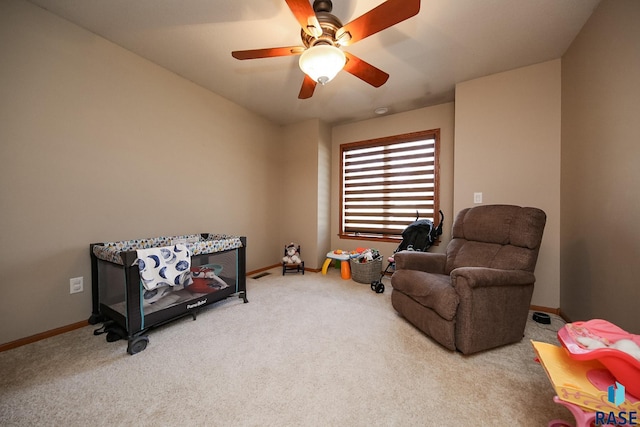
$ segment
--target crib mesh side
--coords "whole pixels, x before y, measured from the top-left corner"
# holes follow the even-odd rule
[[[173,306],[194,300],[199,300],[211,294],[223,293],[230,294],[238,291],[238,264],[236,250],[194,256],[191,260],[191,269],[194,275],[193,283],[185,288],[166,287],[152,290],[142,289],[143,300],[143,314],[147,315]],[[188,310],[197,307],[196,303],[187,305]]]
[[[123,266],[102,260],[98,259],[98,270],[99,298],[101,303],[111,308],[125,316],[126,312],[126,280]]]

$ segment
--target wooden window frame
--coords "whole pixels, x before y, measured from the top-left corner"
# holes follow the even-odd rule
[[[440,128],[362,141],[340,144],[340,171],[339,238],[345,239],[368,240],[382,242],[398,242],[402,240],[401,234],[405,227],[416,219],[416,210],[419,214],[420,219],[429,219],[435,222],[440,218],[435,218],[439,210],[440,140]],[[424,161],[423,165],[433,166],[433,196],[418,196],[415,200],[421,203],[431,204],[432,208],[421,211],[414,204],[412,208],[413,213],[404,212],[399,214],[384,213],[375,216],[382,216],[379,225],[390,227],[379,232],[363,228],[359,231],[345,231],[345,152],[366,148],[381,147],[389,147],[396,144],[413,142],[433,140],[433,151],[432,161]],[[384,177],[397,176],[397,172],[390,172],[395,168],[387,165],[380,168],[387,170]],[[385,153],[400,153],[408,149],[392,150],[384,150]],[[418,182],[428,185],[432,183],[430,179],[422,179]],[[389,196],[378,200],[383,201],[390,201]],[[415,159],[415,156],[405,156],[405,159]],[[364,213],[360,216],[372,216],[372,213]],[[363,189],[360,194],[364,195],[367,191]],[[395,159],[401,159],[401,155]],[[403,184],[411,184],[410,181]],[[395,230],[389,230],[392,226]],[[395,169],[401,167],[396,165]],[[406,209],[412,205],[407,205]]]

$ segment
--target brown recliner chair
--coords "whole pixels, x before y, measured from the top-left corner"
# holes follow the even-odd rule
[[[523,337],[535,281],[534,272],[547,215],[541,209],[508,205],[483,205],[465,209],[458,213],[452,227],[452,239],[443,253],[401,251],[395,255],[396,269],[391,279],[392,289],[392,306],[409,322],[447,348],[469,354],[511,343],[520,341]]]

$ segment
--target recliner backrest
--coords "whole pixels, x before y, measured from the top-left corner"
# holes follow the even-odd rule
[[[449,274],[454,269],[460,267],[484,267],[513,270],[534,271],[546,221],[546,214],[538,208],[524,207],[509,205],[483,205],[465,209],[459,212],[454,222],[452,232],[452,239],[447,247],[446,273]]]

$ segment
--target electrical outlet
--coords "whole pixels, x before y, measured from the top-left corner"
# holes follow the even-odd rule
[[[77,277],[75,278],[71,278],[70,281],[70,294],[78,293],[83,292],[83,277]]]
[[[479,204],[482,203],[482,199],[483,195],[482,192],[474,192],[474,202],[475,204]]]

